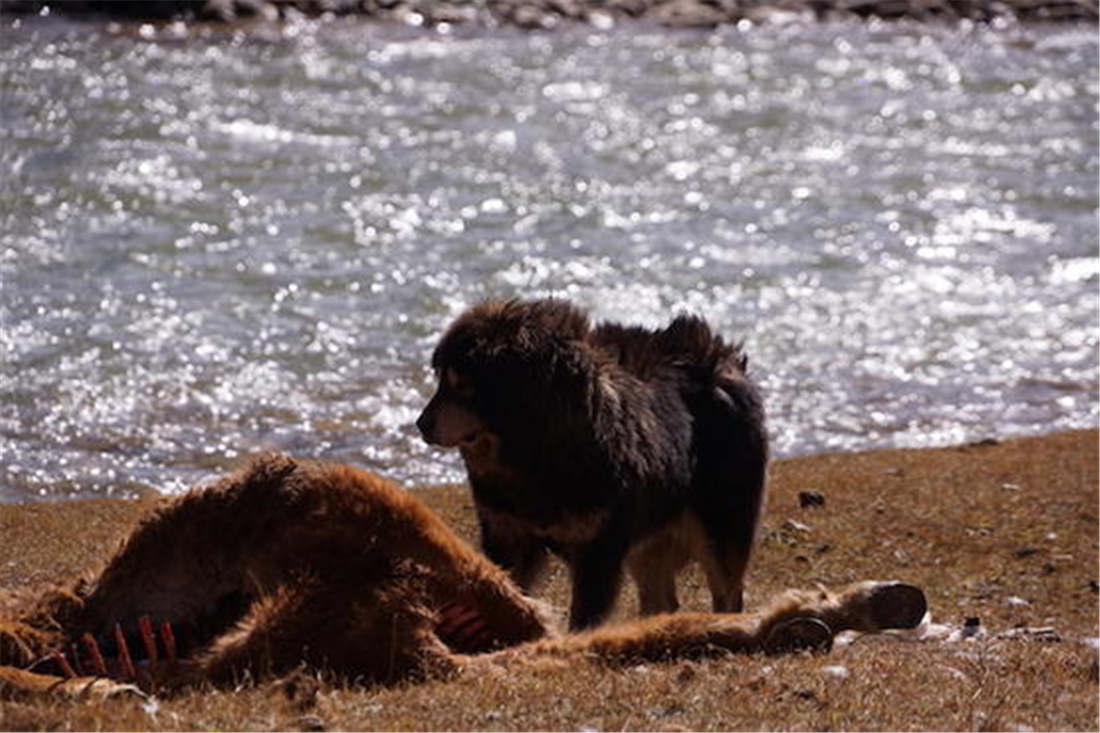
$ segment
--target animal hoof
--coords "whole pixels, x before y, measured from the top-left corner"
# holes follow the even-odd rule
[[[928,610],[926,595],[919,587],[902,583],[883,583],[872,590],[867,599],[867,608],[874,627],[878,629],[910,629],[918,626]]]
[[[821,620],[811,617],[797,617],[778,624],[770,630],[764,644],[764,651],[769,654],[778,654],[809,650],[826,652],[831,649],[833,638],[832,630]]]

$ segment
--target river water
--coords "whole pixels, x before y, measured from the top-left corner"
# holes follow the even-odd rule
[[[563,296],[589,308],[595,317],[658,325],[680,311],[701,313],[731,339],[743,340],[766,400],[777,455],[887,446],[928,446],[1098,424],[1098,88],[1095,26],[952,27],[911,24],[809,24],[674,33],[640,26],[535,34],[407,29],[355,22],[290,24],[280,32],[198,34],[171,27],[120,28],[59,20],[5,17],[0,40],[0,339],[0,501],[122,494],[143,484],[175,492],[265,447],[362,464],[412,485],[463,480],[458,457],[423,445],[412,423],[433,389],[428,356],[446,324],[467,305],[487,296]]]

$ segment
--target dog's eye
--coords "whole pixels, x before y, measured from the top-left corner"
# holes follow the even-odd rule
[[[447,386],[456,393],[463,397],[472,397],[474,390],[472,380],[467,376],[452,368],[448,368],[445,375]]]

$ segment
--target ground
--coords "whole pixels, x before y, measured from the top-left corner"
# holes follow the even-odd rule
[[[891,635],[860,638],[823,656],[745,657],[608,670],[592,664],[526,669],[383,689],[332,685],[311,675],[234,691],[199,690],[168,699],[91,701],[9,700],[0,705],[0,728],[11,730],[317,730],[324,729],[611,730],[836,730],[1097,730],[1098,721],[1098,433],[1092,430],[950,448],[826,455],[775,461],[764,528],[749,579],[747,605],[751,609],[781,589],[870,578],[897,579],[925,587],[935,621],[957,631],[969,617],[982,623],[976,638],[919,640]],[[103,562],[152,499],[126,502],[106,500],[0,506],[0,589],[60,579]],[[460,533],[471,537],[475,530],[469,494],[462,486],[414,489]],[[692,575],[682,593],[687,608],[705,610],[709,598],[701,577]],[[560,606],[566,602],[567,584],[559,571],[542,591]],[[802,508],[802,492],[818,492],[825,504]],[[628,587],[617,616],[631,616],[635,605]]]

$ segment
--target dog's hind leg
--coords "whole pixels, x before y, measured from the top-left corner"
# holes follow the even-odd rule
[[[702,564],[712,596],[712,608],[715,613],[737,613],[743,611],[743,587],[750,554],[747,549],[743,550],[732,546],[729,542],[721,540],[711,540],[706,551],[700,553]]]
[[[740,612],[743,608],[743,586],[764,501],[768,452],[762,405],[755,389],[746,379],[731,372],[719,377],[710,399],[696,409],[696,447],[699,456],[695,479],[696,495],[693,508],[706,537],[706,548],[696,554],[704,565],[712,595],[714,612]]]
[[[660,535],[646,540],[631,549],[627,559],[627,566],[638,590],[640,614],[644,616],[675,612],[679,607],[676,591],[676,574],[683,566],[687,558],[679,539],[673,533],[673,528]]]

